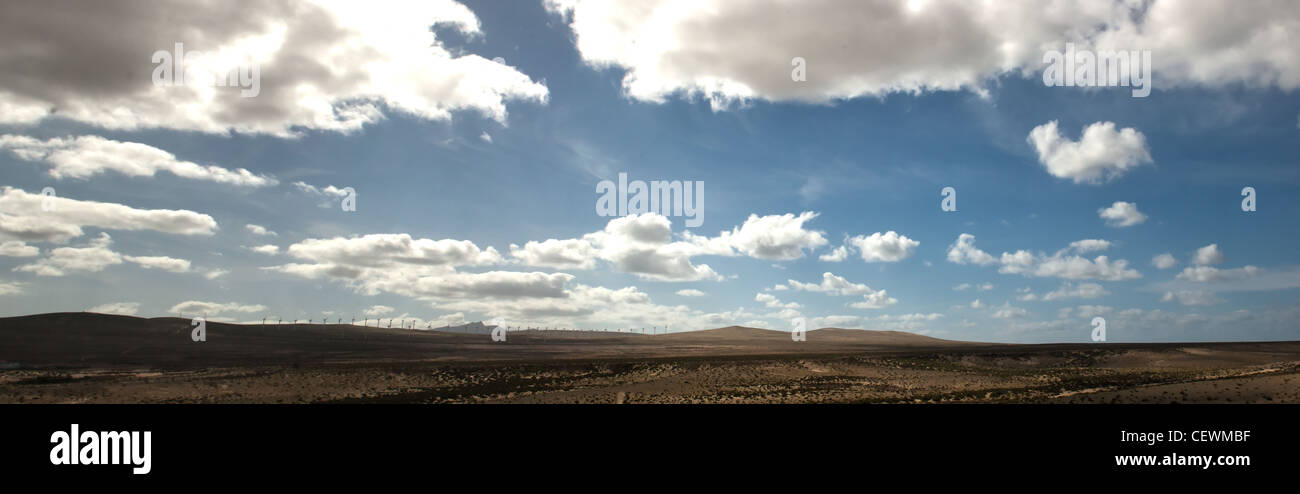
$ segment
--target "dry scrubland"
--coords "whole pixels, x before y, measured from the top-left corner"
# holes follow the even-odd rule
[[[953,402],[1118,403],[1300,403],[1300,342],[1149,344],[1075,344],[1019,345],[952,342],[907,333],[826,329],[809,332],[807,342],[791,342],[788,333],[738,327],[665,335],[566,332],[511,332],[506,343],[493,343],[488,335],[333,325],[232,325],[208,322],[207,343],[191,343],[189,320],[66,313],[0,319],[0,403],[948,403]]]

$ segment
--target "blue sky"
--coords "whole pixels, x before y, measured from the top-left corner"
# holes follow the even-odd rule
[[[1109,341],[1297,339],[1300,272],[1296,257],[1300,132],[1299,59],[1254,51],[1267,24],[1293,36],[1299,9],[1286,3],[1263,6],[1235,31],[1205,32],[1205,43],[1171,43],[1158,33],[1204,23],[1207,15],[1159,2],[1136,10],[1125,3],[1089,2],[1078,11],[1104,10],[1102,33],[1078,34],[1061,18],[1042,18],[1043,32],[988,22],[930,32],[922,17],[961,17],[961,3],[819,4],[780,16],[740,1],[711,14],[672,3],[605,8],[585,2],[444,2],[396,4],[355,22],[326,2],[296,5],[298,21],[285,21],[279,10],[245,13],[236,32],[316,32],[320,21],[385,54],[319,59],[334,75],[302,66],[323,48],[287,35],[281,43],[242,45],[213,21],[195,20],[200,37],[178,25],[144,24],[138,42],[85,42],[86,33],[65,29],[40,38],[10,40],[7,59],[31,71],[0,80],[0,164],[6,188],[0,220],[0,314],[95,310],[150,316],[203,314],[214,320],[405,318],[422,327],[503,318],[512,325],[701,329],[738,324],[785,330],[800,316],[810,325],[913,331],[945,338],[1017,342],[1090,341],[1092,317],[1106,317]],[[149,53],[186,40],[204,52],[235,45],[260,62],[263,95],[244,99],[229,90],[206,96],[151,83]],[[1069,41],[1101,49],[1150,49],[1156,62],[1151,96],[1135,99],[1126,88],[1047,87],[1041,81],[1041,52]],[[597,182],[629,179],[704,182],[704,224],[687,230],[682,217],[596,215]],[[838,11],[895,21],[900,32],[876,34],[830,22]],[[45,46],[43,58],[65,54],[73,71],[44,70],[22,46]],[[979,44],[1022,46],[1024,54],[985,63]],[[324,97],[328,116],[361,106],[362,124],[304,111]],[[733,47],[726,41],[784,21],[786,30]],[[789,81],[791,56],[807,58],[807,81]],[[356,211],[344,211],[334,189],[356,190]],[[940,189],[957,190],[957,211],[942,211]],[[56,190],[55,211],[37,208],[44,186]],[[1256,211],[1241,211],[1243,187],[1256,189]],[[60,13],[14,12],[37,26]],[[124,82],[98,65],[122,57]],[[112,12],[128,24],[152,17],[138,12]],[[367,65],[377,57],[403,77]],[[1080,24],[1096,20],[1080,13],[1063,18]],[[932,48],[907,42],[908,36],[932,40]],[[1155,266],[1160,254],[1172,256],[1173,266]],[[848,244],[843,260],[828,257]]]

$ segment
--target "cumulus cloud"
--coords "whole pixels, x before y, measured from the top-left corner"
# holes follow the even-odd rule
[[[295,1],[269,0],[232,10],[220,3],[148,2],[119,5],[78,4],[75,8],[11,1],[0,6],[0,45],[29,47],[3,54],[4,66],[24,68],[0,77],[0,124],[33,124],[53,115],[109,129],[165,128],[213,133],[240,132],[293,136],[304,129],[349,132],[384,118],[386,111],[427,120],[446,120],[456,110],[471,110],[504,122],[507,100],[546,102],[548,89],[512,67],[445,46],[430,27],[433,23],[471,37],[483,36],[478,19],[467,7],[453,1],[396,0],[377,6],[334,0]],[[241,97],[239,87],[220,87],[210,84],[154,85],[152,76],[159,65],[150,61],[156,50],[172,52],[177,41],[188,51],[200,51],[209,56],[184,68],[202,77],[256,64],[259,84],[257,97]],[[114,26],[107,30],[86,26]]]
[[[1096,279],[1110,281],[1119,281],[1140,278],[1141,274],[1137,271],[1128,267],[1128,260],[1110,260],[1108,256],[1100,256],[1090,259],[1075,255],[1065,255],[1063,251],[1049,255],[1021,250],[1014,253],[1003,252],[1000,262],[999,272],[1037,277],[1054,277],[1066,279]]]
[[[847,242],[856,248],[864,261],[869,262],[896,262],[911,256],[919,244],[919,242],[892,231],[883,234],[878,232],[868,236],[858,236],[850,238]]]
[[[140,303],[129,302],[105,303],[86,310],[90,312],[107,314],[130,315],[135,315],[139,312]]]
[[[1080,140],[1075,142],[1059,133],[1057,121],[1052,121],[1036,127],[1028,135],[1028,141],[1034,146],[1041,164],[1055,177],[1069,179],[1075,183],[1098,184],[1118,178],[1133,168],[1152,161],[1144,135],[1131,127],[1117,131],[1113,122],[1097,122],[1086,127]]]
[[[888,296],[886,290],[882,290],[876,291],[863,295],[863,300],[858,302],[850,303],[849,307],[861,309],[879,309],[888,307],[897,303],[897,299],[892,297]]]
[[[656,0],[614,3],[595,0],[546,0],[546,6],[570,26],[580,57],[593,67],[623,69],[623,91],[636,100],[660,102],[673,95],[708,98],[716,111],[752,99],[822,103],[861,96],[953,90],[982,91],[994,77],[1017,74],[1033,80],[1040,76],[1045,49],[1063,50],[1065,42],[1089,50],[1152,50],[1156,82],[1162,87],[1182,85],[1222,86],[1237,83],[1293,89],[1300,86],[1300,50],[1294,43],[1300,14],[1286,2],[1268,2],[1244,12],[1231,0],[1203,1],[1188,9],[1184,2],[1163,0],[1149,2],[1064,0],[1046,7],[1037,2],[975,2],[952,0],[858,2],[849,7],[836,0]],[[806,81],[792,81],[793,57],[804,58]]]
[[[788,281],[788,285],[795,290],[826,293],[830,295],[839,295],[843,296],[852,295],[860,295],[869,294],[875,292],[871,288],[864,284],[852,283],[845,278],[834,274],[830,272],[825,272],[820,283],[803,283],[792,279]]]
[[[36,247],[27,245],[24,241],[6,241],[0,243],[0,256],[13,257],[30,257],[39,255],[40,250]]]
[[[451,240],[414,239],[408,234],[371,234],[347,238],[337,237],[326,239],[308,239],[290,246],[286,252],[293,257],[316,262],[342,266],[365,267],[378,267],[402,264],[421,266],[462,266],[485,265],[500,263],[503,259],[494,248],[481,249],[472,242],[465,240]]]
[[[5,187],[0,195],[0,240],[39,241],[60,243],[82,235],[84,226],[115,230],[152,230],[166,233],[186,235],[212,235],[217,228],[217,223],[211,216],[186,210],[142,210],[119,204],[78,200],[61,197],[49,198],[52,211],[42,211],[43,194],[28,194],[20,189]]]
[[[13,295],[22,293],[22,284],[17,282],[0,282],[0,296],[9,295]]]
[[[819,256],[819,260],[825,262],[841,262],[848,258],[849,253],[847,246],[842,245],[834,249],[829,253]]]
[[[823,232],[805,229],[803,224],[819,216],[814,212],[803,212],[798,215],[789,214],[761,216],[751,214],[740,227],[733,228],[729,238],[731,244],[739,251],[751,257],[769,260],[791,260],[803,257],[805,249],[812,250],[827,244]]]
[[[1221,264],[1227,260],[1216,244],[1211,244],[1206,246],[1199,248],[1194,255],[1192,260],[1193,264],[1200,266],[1204,266],[1216,264]]]
[[[1104,316],[1112,313],[1113,308],[1109,306],[1095,305],[1081,305],[1077,307],[1077,317],[1087,319],[1099,316]]]
[[[1190,266],[1185,269],[1175,277],[1176,279],[1202,283],[1206,282],[1229,281],[1248,279],[1258,275],[1263,271],[1256,267],[1247,265],[1241,268],[1229,269],[1222,269],[1211,266]]]
[[[1112,245],[1109,241],[1101,239],[1085,239],[1070,243],[1068,248],[1077,253],[1085,253],[1095,251],[1107,250]]]
[[[565,286],[574,276],[564,273],[493,271],[475,273],[457,272],[456,267],[499,264],[503,259],[493,247],[482,249],[469,241],[446,239],[414,239],[408,234],[371,234],[348,238],[308,239],[290,246],[285,252],[290,256],[307,262],[270,266],[263,269],[310,279],[329,278],[340,280],[369,295],[392,293],[419,299],[462,299],[483,298],[496,300],[538,297],[562,298],[566,296]]]
[[[1208,306],[1217,304],[1224,301],[1215,296],[1213,292],[1202,290],[1181,290],[1177,291],[1166,292],[1161,299],[1162,302],[1167,302],[1176,301],[1185,306]]]
[[[677,295],[687,297],[697,297],[706,296],[705,292],[695,289],[682,289],[675,292]]]
[[[755,297],[755,301],[763,303],[765,307],[769,308],[784,309],[797,309],[803,307],[799,304],[794,302],[784,303],[776,297],[770,294],[764,293],[758,293]]]
[[[364,315],[373,317],[374,316],[382,316],[390,313],[394,311],[393,307],[382,305],[373,305],[364,311]]]
[[[1168,269],[1177,265],[1177,261],[1173,255],[1169,253],[1162,253],[1152,258],[1152,265],[1158,269]]]
[[[1116,201],[1109,207],[1098,209],[1099,218],[1103,218],[1108,226],[1117,227],[1128,227],[1140,224],[1147,220],[1148,216],[1139,211],[1136,204],[1122,201]]]
[[[277,233],[266,228],[266,227],[254,224],[248,224],[244,227],[247,231],[255,235],[262,236],[277,236]]]
[[[221,303],[191,300],[182,302],[175,305],[169,309],[170,313],[186,314],[208,316],[215,316],[223,314],[236,313],[253,313],[266,310],[266,306],[258,304]]]
[[[213,165],[202,165],[177,159],[172,153],[141,143],[116,141],[97,136],[84,136],[50,139],[44,142],[27,136],[3,135],[0,139],[0,149],[6,149],[25,160],[42,162],[50,166],[49,175],[57,179],[69,178],[84,179],[109,171],[115,172],[134,177],[152,177],[159,171],[164,171],[183,178],[241,186],[258,187],[278,184],[274,178],[255,174],[243,168],[232,170]]]
[[[693,281],[706,279],[719,280],[724,278],[706,264],[695,264],[691,258],[699,256],[731,256],[742,255],[765,260],[787,260],[803,257],[805,249],[810,251],[827,243],[822,232],[805,229],[804,223],[816,217],[816,212],[805,212],[798,215],[789,214],[762,216],[752,215],[741,225],[712,238],[687,231],[675,236],[668,218],[657,213],[630,215],[611,219],[603,230],[587,234],[577,239],[530,241],[523,246],[511,244],[511,256],[517,261],[526,265],[562,269],[592,269],[597,259],[610,262],[616,271],[633,274],[644,279],[659,281]]]
[[[731,255],[730,247],[715,245],[711,246],[695,237],[687,237],[696,241],[672,241],[671,221],[667,217],[652,213],[615,218],[609,222],[604,230],[586,235],[584,239],[592,244],[598,257],[610,262],[616,270],[633,274],[642,278],[661,281],[692,281],[704,279],[720,280],[721,276],[706,264],[694,265],[690,257],[704,254]]]
[[[1109,247],[1109,241],[1093,239],[1076,241],[1052,254],[1022,250],[1014,252],[1003,252],[998,259],[975,247],[975,236],[963,232],[948,250],[948,261],[960,264],[974,263],[983,265],[998,264],[1000,273],[1039,277],[1054,277],[1073,280],[1092,279],[1117,281],[1140,278],[1141,274],[1134,269],[1129,268],[1127,260],[1112,260],[1104,255],[1089,259],[1077,254]]]
[[[792,279],[788,280],[786,285],[779,285],[774,289],[781,290],[792,289],[798,291],[814,292],[837,296],[863,296],[863,301],[849,303],[849,307],[864,309],[876,309],[888,307],[897,303],[897,299],[888,296],[885,290],[875,290],[864,284],[852,282],[841,276],[836,275],[830,272],[824,272],[820,283],[805,283]],[[769,297],[771,295],[761,294]]]
[[[275,255],[279,253],[279,247],[275,245],[271,244],[266,244],[258,246],[250,247],[248,249],[256,253],[267,255]]]
[[[1063,284],[1057,289],[1046,294],[1041,299],[1045,301],[1050,301],[1071,298],[1078,298],[1089,299],[1101,297],[1109,294],[1102,285],[1095,283],[1085,283],[1073,284],[1068,282]]]
[[[549,239],[541,242],[529,241],[522,247],[514,244],[510,245],[510,255],[526,265],[564,269],[591,269],[595,267],[596,248],[588,241],[581,239],[569,239],[563,240]]]
[[[986,252],[979,249],[974,246],[975,236],[967,233],[961,233],[954,244],[950,245],[947,254],[947,261],[958,264],[967,264],[988,265],[997,262],[996,258]]]
[[[1011,306],[1007,303],[1002,306],[998,307],[996,311],[992,314],[993,317],[1003,319],[1019,318],[1027,316],[1028,313],[1025,309]]]
[[[106,233],[102,233],[82,247],[62,247],[53,249],[47,256],[32,263],[19,266],[13,270],[32,273],[36,275],[54,277],[63,276],[71,272],[98,272],[110,266],[124,263],[121,255],[111,250],[112,238]]]
[[[176,273],[182,273],[189,272],[191,267],[191,262],[184,259],[180,259],[164,256],[121,256],[125,261],[137,264],[147,269],[156,269]]]
[[[324,187],[319,187],[300,181],[291,184],[297,189],[305,193],[312,195],[342,198],[348,195],[344,188],[336,187],[332,185],[328,185]]]

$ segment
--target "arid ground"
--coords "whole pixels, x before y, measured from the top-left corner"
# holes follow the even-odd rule
[[[889,403],[1006,402],[1063,403],[1300,403],[1300,342],[1013,345],[949,341],[901,332],[824,329],[807,332],[807,341],[792,342],[789,333],[740,327],[658,335],[603,332],[549,331],[510,331],[505,342],[494,342],[487,333],[409,330],[341,325],[237,325],[207,322],[207,342],[192,342],[190,320],[175,318],[143,318],[85,313],[58,313],[0,319],[0,403]]]

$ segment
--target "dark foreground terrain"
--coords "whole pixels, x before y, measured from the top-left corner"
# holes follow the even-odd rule
[[[461,328],[464,332],[409,330],[341,325],[238,325],[207,322],[207,342],[192,342],[190,321],[176,318],[142,318],[85,313],[59,313],[0,319],[0,403],[401,403],[903,403],[926,402],[1231,403],[1300,403],[1300,342],[1022,345],[957,342],[898,332],[825,329],[808,332],[805,342],[792,342],[788,333],[741,327],[658,335],[561,331],[510,331],[505,342],[494,342],[482,328]]]

